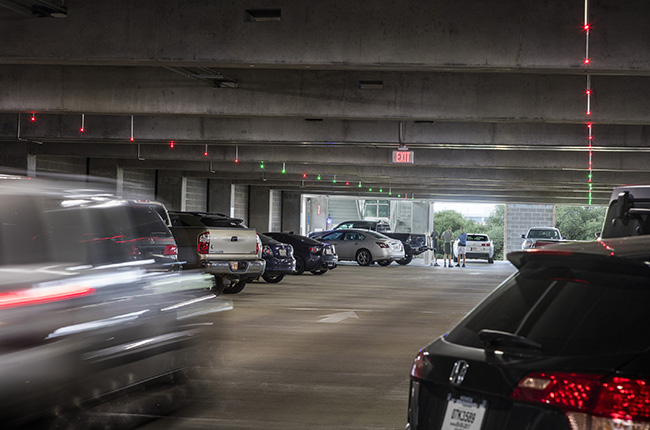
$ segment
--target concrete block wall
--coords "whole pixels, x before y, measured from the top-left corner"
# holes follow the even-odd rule
[[[123,189],[124,197],[131,199],[147,199],[151,200],[155,199],[155,171],[144,170],[124,169],[123,176]]]
[[[249,216],[248,217],[249,207],[249,187],[246,185],[232,185],[233,189],[232,196],[232,205],[231,203],[232,215],[234,217],[243,219],[245,224],[248,224]]]
[[[207,179],[187,177],[186,180],[185,195],[185,211],[207,211]]]
[[[270,231],[281,231],[282,223],[282,191],[278,190],[271,190],[270,198],[271,200],[271,210]]]
[[[509,252],[520,250],[523,240],[520,235],[527,233],[528,229],[532,227],[543,226],[547,226],[551,227],[555,226],[555,205],[507,204],[505,214],[505,242],[504,246],[505,254]]]

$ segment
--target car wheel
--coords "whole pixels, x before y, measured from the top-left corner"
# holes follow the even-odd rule
[[[488,257],[488,263],[493,264],[494,262],[494,261],[493,257]]]
[[[356,256],[356,260],[359,265],[364,266],[368,266],[370,265],[372,261],[372,257],[369,251],[365,249],[362,249],[357,252]]]
[[[408,255],[404,258],[396,261],[401,265],[407,265],[412,261],[413,257],[413,255]]]
[[[217,296],[223,293],[224,291],[224,282],[222,278],[218,276],[214,275],[214,279],[215,283],[211,290],[211,292]]]
[[[284,277],[285,275],[283,274],[279,274],[281,275],[263,275],[262,278],[268,283],[277,283],[281,281]]]
[[[235,283],[233,283],[229,286],[225,288],[223,292],[226,294],[234,294],[238,293],[242,291],[246,285],[246,281],[240,280],[239,280]]]
[[[312,270],[311,273],[315,275],[320,275],[325,274],[328,270],[328,268],[324,268],[320,269]]]
[[[305,269],[305,264],[304,259],[300,256],[295,256],[296,263],[294,272],[292,273],[295,275],[300,275],[304,273]]]
[[[376,262],[381,266],[385,266],[383,267],[390,265],[392,261],[390,260],[381,260]]]

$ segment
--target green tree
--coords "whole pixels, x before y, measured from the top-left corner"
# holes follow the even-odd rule
[[[467,220],[465,220],[462,214],[457,211],[453,210],[442,210],[434,213],[434,225],[437,230],[439,234],[451,227],[453,232],[459,231],[461,227],[464,227]]]
[[[555,227],[559,229],[563,237],[565,237],[570,240],[594,240],[597,233],[601,231],[605,216],[606,207],[580,206],[556,206],[555,219]]]

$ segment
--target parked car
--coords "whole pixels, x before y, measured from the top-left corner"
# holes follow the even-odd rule
[[[324,236],[335,230],[346,229],[365,229],[379,232],[391,238],[396,239],[401,241],[404,249],[404,258],[397,260],[397,263],[404,265],[409,264],[415,256],[419,255],[431,249],[428,245],[426,234],[400,233],[390,232],[390,225],[384,221],[358,220],[352,221],[346,221],[339,224],[332,230],[327,231],[313,232],[308,236],[319,240]]]
[[[599,235],[603,238],[622,237],[631,236],[646,235],[650,234],[650,185],[624,185],[616,188],[612,191],[601,234]]]
[[[528,230],[529,231],[521,236],[524,240],[522,244],[522,249],[537,248],[550,244],[554,244],[564,240],[561,235],[559,229],[552,227],[533,227]]]
[[[650,323],[650,314],[647,308],[650,301],[650,236],[554,245],[507,254],[518,272],[505,281],[454,328],[422,349],[416,356],[411,371],[407,430],[459,428],[489,430],[510,430],[639,429],[648,427],[650,419],[650,331],[645,329]]]
[[[490,264],[494,263],[494,245],[487,235],[483,234],[467,234],[466,247],[466,259],[486,259]],[[453,245],[453,251],[454,261],[458,260],[458,254],[457,250],[459,241],[456,239]]]
[[[374,262],[387,267],[392,261],[396,261],[404,258],[404,248],[400,240],[390,238],[381,233],[369,230],[353,229],[334,230],[321,238],[323,242],[335,245],[340,260],[356,261],[360,265],[367,266]]]
[[[290,274],[294,272],[296,267],[296,261],[293,255],[293,249],[292,245],[283,243],[263,234],[259,234],[263,247],[262,256],[266,262],[265,270],[262,278],[269,283],[277,283],[281,281],[286,274]]]
[[[247,282],[258,278],[263,275],[265,268],[265,261],[262,257],[262,243],[255,230],[247,228],[241,219],[232,218],[222,214],[216,214],[201,212],[189,212],[169,211],[172,224],[171,230],[177,242],[179,249],[179,258],[182,262],[185,269],[198,269],[211,274],[215,277],[216,292],[222,291],[227,294],[236,294],[243,290]]]
[[[99,189],[95,191],[90,183],[65,182],[0,175],[0,346],[0,418],[3,428],[91,428],[100,420],[104,428],[123,428],[130,419],[115,412],[133,406],[132,414],[140,419],[160,413],[187,397],[188,389],[183,383],[187,371],[194,363],[187,361],[201,352],[196,349],[207,325],[198,316],[232,307],[211,293],[212,279],[201,274],[173,271],[164,259],[156,261],[158,251],[142,247],[154,234],[166,240],[168,232],[159,215]],[[158,401],[155,411],[142,403],[150,393]],[[145,389],[156,384],[154,391]]]
[[[326,244],[308,237],[295,234],[292,232],[269,232],[264,234],[280,242],[289,244],[293,247],[296,264],[294,274],[300,275],[307,271],[315,275],[321,275],[336,267],[338,263],[338,256],[333,245]]]

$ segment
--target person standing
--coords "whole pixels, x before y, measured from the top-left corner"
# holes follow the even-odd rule
[[[433,261],[432,266],[440,266],[437,262],[438,241],[438,234],[437,230],[434,229],[431,233],[432,246],[433,254]]]
[[[466,267],[465,262],[466,264],[466,247],[467,235],[464,231],[464,227],[461,227],[461,232],[458,237],[458,244],[457,249],[458,255],[457,257],[458,259],[456,267],[461,267],[461,256],[462,258],[462,267]]]
[[[444,248],[443,261],[444,267],[452,267],[451,243],[453,239],[453,234],[450,226],[447,230],[442,233],[441,237],[444,242]],[[449,266],[447,266],[447,258],[449,262]]]

